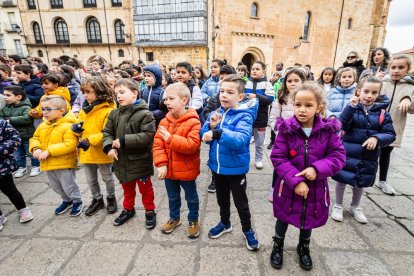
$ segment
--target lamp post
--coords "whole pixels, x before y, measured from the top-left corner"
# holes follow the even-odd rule
[[[294,45],[293,48],[296,49],[300,47],[302,43],[303,37],[304,36],[300,36],[299,39],[299,44],[298,45]]]

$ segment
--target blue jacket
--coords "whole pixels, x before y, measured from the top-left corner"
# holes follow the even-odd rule
[[[223,175],[240,175],[245,174],[249,171],[250,159],[250,155],[249,146],[252,133],[252,125],[255,120],[258,107],[258,99],[251,99],[240,104],[238,109],[228,109],[226,112],[222,107],[218,110],[222,116],[222,119],[219,125],[214,129],[218,129],[221,134],[219,139],[215,139],[209,142],[210,146],[208,165],[213,172]],[[210,118],[215,113],[211,113],[200,132],[201,138],[206,132],[210,131]]]
[[[327,109],[331,112],[333,116],[338,117],[342,111],[349,102],[352,96],[354,91],[356,88],[356,84],[354,84],[347,88],[342,88],[341,86],[337,86],[331,89],[327,96],[328,105]]]
[[[17,130],[13,128],[11,124],[4,120],[0,118],[0,177],[8,175],[17,170],[17,167],[15,159],[12,154],[17,150],[21,143],[21,139],[19,134]]]
[[[144,72],[148,72],[153,75],[155,82],[154,87],[147,86],[142,90],[141,97],[148,105],[149,109],[152,113],[158,125],[159,122],[165,117],[166,113],[161,109],[163,93],[162,82],[162,72],[160,68],[156,65],[150,65],[144,67]]]
[[[376,103],[369,111],[365,111],[363,105],[360,103],[355,107],[347,105],[339,117],[342,124],[344,133],[342,139],[346,152],[347,161],[345,167],[336,175],[332,177],[336,181],[360,187],[369,187],[373,185],[375,181],[378,164],[378,159],[382,148],[388,146],[394,141],[396,136],[390,114],[385,111],[390,102],[389,100],[380,103]],[[368,150],[361,145],[370,137],[376,137],[378,140],[376,150]],[[384,120],[380,123],[380,117]]]
[[[269,107],[273,101],[275,96],[274,92],[273,87],[270,82],[268,82],[266,77],[258,80],[252,78],[247,83],[245,87],[245,94],[255,94],[259,102],[259,107],[257,117],[253,125],[253,128],[266,128],[268,124]]]
[[[12,82],[7,80],[3,80],[5,81],[0,81],[0,94],[3,94],[4,93],[4,89],[9,86],[12,85]]]
[[[217,77],[211,77],[207,79],[201,89],[203,100],[207,99],[206,98],[215,96],[220,91],[219,76],[215,76]]]
[[[81,91],[81,87],[79,83],[77,82],[75,78],[70,80],[67,87],[69,91],[71,99],[70,100],[70,104],[72,107],[74,103],[80,93],[82,93]]]
[[[37,107],[39,105],[40,99],[44,94],[44,91],[41,85],[39,78],[35,77],[28,81],[23,81],[19,82],[20,86],[25,89],[26,95],[27,97],[30,101],[33,107]]]

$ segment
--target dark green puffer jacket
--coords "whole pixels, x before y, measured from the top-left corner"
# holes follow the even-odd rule
[[[137,100],[134,104],[111,111],[107,122],[103,132],[103,149],[106,154],[112,149],[112,142],[117,139],[120,139],[122,149],[118,149],[118,161],[114,159],[115,173],[120,182],[124,183],[139,179],[145,178],[151,176],[154,172],[152,154],[152,146],[156,129],[155,120],[146,103],[141,100]]]
[[[28,98],[26,98],[17,105],[6,105],[0,112],[0,118],[4,119],[9,121],[12,126],[19,132],[22,140],[26,140],[30,139],[33,135],[35,130],[32,117],[30,117],[29,112],[32,107],[31,103]]]

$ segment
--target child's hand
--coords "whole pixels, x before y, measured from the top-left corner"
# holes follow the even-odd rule
[[[210,120],[210,129],[215,129],[216,126],[221,122],[222,116],[219,112],[217,109],[211,117]]]
[[[255,95],[257,94],[252,93],[248,93],[250,94],[247,94],[249,98],[250,99],[258,97]]]
[[[40,156],[42,152],[42,150],[40,149],[36,149],[33,153],[33,157],[39,160],[40,160]]]
[[[202,141],[205,143],[213,140],[213,133],[211,129],[210,131],[209,131],[205,133],[204,134],[202,138]]]
[[[107,155],[113,159],[118,160],[118,153],[116,149],[111,149],[108,153]]]
[[[302,182],[298,184],[295,188],[295,190],[294,190],[297,195],[302,196],[306,199],[307,199],[307,196],[309,189],[306,183],[304,182]]]
[[[362,147],[365,147],[366,145],[367,150],[374,150],[376,148],[378,140],[378,138],[374,137],[372,137],[368,139],[362,144]]]
[[[411,100],[408,98],[404,98],[399,104],[397,107],[400,111],[406,113],[404,112],[408,112],[408,111],[411,106]]]
[[[49,155],[49,154],[48,150],[46,150],[42,152],[39,157],[39,160],[42,161],[46,160]]]
[[[355,96],[352,96],[350,100],[350,104],[353,106],[357,106],[359,102],[359,97]]]
[[[77,148],[80,148],[84,150],[85,151],[87,151],[88,150],[90,146],[90,142],[89,142],[88,138],[81,140],[78,145]]]
[[[112,144],[112,148],[115,148],[120,149],[121,148],[121,144],[119,140],[120,139],[117,139],[113,141]]]
[[[165,177],[167,173],[167,166],[165,165],[157,168],[158,174],[158,178],[159,180],[163,180]]]
[[[31,110],[30,113],[31,116],[35,116],[38,115],[38,111],[36,110]]]
[[[314,168],[313,167],[309,167],[307,168],[301,172],[295,175],[296,177],[301,176],[303,176],[308,180],[312,181],[316,179],[317,175],[317,174]]]
[[[159,128],[159,132],[164,141],[167,141],[171,135],[165,127],[161,126]]]

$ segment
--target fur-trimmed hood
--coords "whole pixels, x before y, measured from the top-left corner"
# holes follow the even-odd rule
[[[322,130],[329,130],[329,131],[337,133],[341,128],[341,124],[339,120],[335,119],[323,119],[319,116],[316,116],[314,122],[313,128],[312,129],[312,133],[316,133]],[[292,134],[297,133],[298,130],[302,128],[301,124],[300,123],[296,118],[295,116],[290,117],[292,118],[287,119],[279,118],[277,121],[277,125],[276,127],[277,131],[287,134]]]

